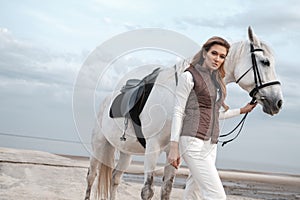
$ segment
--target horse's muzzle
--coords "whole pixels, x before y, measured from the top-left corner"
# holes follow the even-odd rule
[[[278,113],[279,113],[280,109],[282,108],[283,102],[282,98],[276,97],[267,98],[263,96],[263,97],[260,98],[260,100],[263,106],[263,111],[268,114],[270,115],[274,115]]]

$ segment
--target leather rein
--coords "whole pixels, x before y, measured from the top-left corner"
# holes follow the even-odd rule
[[[249,92],[249,96],[252,97],[250,104],[254,104],[256,101],[256,95],[259,91],[261,89],[270,86],[274,85],[278,85],[282,84],[278,81],[273,81],[265,83],[263,83],[259,71],[257,64],[255,52],[258,51],[264,51],[263,49],[259,48],[254,48],[254,47],[253,43],[250,43],[250,50],[251,54],[252,66],[243,74],[237,79],[236,83],[238,84],[243,77],[252,69],[254,74],[255,87]],[[236,127],[233,130],[226,134],[221,135],[218,137],[225,137],[230,135],[231,134],[240,127],[240,128],[236,136],[235,136],[231,139],[224,141],[218,141],[222,143],[222,147],[226,144],[232,141],[238,137],[241,132],[242,129],[248,113],[245,113],[243,117]]]

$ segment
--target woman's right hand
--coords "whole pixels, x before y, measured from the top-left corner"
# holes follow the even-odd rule
[[[244,114],[250,112],[256,107],[257,103],[251,104],[252,103],[248,103],[248,104],[241,108],[240,109],[240,114]]]
[[[170,143],[170,150],[168,156],[168,162],[177,169],[178,169],[178,168],[180,164],[180,158],[179,151],[178,142],[172,141]]]

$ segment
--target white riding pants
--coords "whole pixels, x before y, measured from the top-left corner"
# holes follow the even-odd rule
[[[199,139],[195,137],[185,136],[181,136],[179,142],[179,146],[182,157],[187,165],[190,171],[189,177],[187,179],[186,186],[184,194],[184,200],[226,200],[226,195],[221,181],[215,165],[217,149],[217,144],[211,144],[210,140],[206,141]]]

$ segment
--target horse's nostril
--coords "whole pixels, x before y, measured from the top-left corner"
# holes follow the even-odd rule
[[[282,102],[283,104],[282,100],[279,100],[277,103],[277,107],[280,109],[282,106]]]

